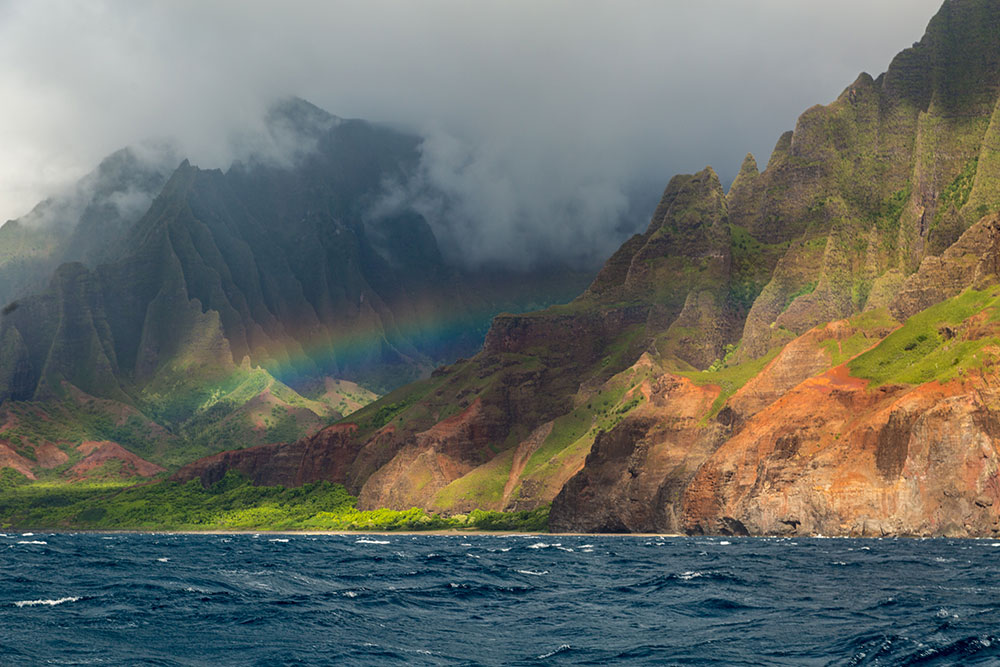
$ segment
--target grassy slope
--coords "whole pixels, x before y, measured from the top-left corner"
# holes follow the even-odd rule
[[[980,369],[986,364],[992,364],[993,354],[983,348],[1000,346],[1000,289],[994,286],[981,291],[969,288],[957,296],[939,303],[909,318],[902,327],[890,334],[877,346],[847,363],[852,375],[870,380],[872,387],[887,384],[920,384],[933,381],[948,381],[970,370]]]
[[[430,530],[443,529],[536,531],[546,529],[548,507],[528,512],[503,513],[479,511],[448,517],[428,513],[421,509],[360,511],[355,509],[356,498],[350,496],[342,486],[325,482],[312,483],[293,489],[253,486],[233,472],[207,490],[195,480],[183,485],[171,482],[133,486],[122,480],[68,484],[63,482],[29,483],[10,468],[0,469],[0,528],[31,529],[240,530]]]

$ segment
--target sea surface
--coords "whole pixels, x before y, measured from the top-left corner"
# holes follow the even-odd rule
[[[572,536],[414,535],[225,535],[9,533],[0,537],[0,664],[193,665],[449,665],[758,664],[797,665],[1000,664],[1000,542],[991,540],[905,540],[682,538]]]

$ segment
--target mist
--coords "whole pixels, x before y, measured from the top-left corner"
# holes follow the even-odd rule
[[[495,1],[243,3],[239,1],[146,3],[107,2],[63,3],[0,1],[0,220],[23,216],[39,201],[91,171],[102,157],[126,145],[167,140],[199,167],[225,168],[251,151],[264,131],[265,110],[279,97],[298,95],[336,115],[389,123],[425,136],[420,189],[386,196],[402,197],[429,217],[446,253],[468,263],[497,262],[520,266],[556,258],[584,264],[604,258],[630,232],[643,228],[668,178],[712,165],[728,186],[747,151],[763,166],[776,140],[809,105],[831,102],[862,71],[880,74],[896,53],[919,39],[941,0],[847,0],[837,3],[805,3],[798,0],[675,2]]]

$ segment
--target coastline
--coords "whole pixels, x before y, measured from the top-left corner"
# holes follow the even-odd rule
[[[695,537],[681,534],[635,533],[585,533],[581,532],[553,533],[534,531],[435,530],[417,531],[332,531],[310,530],[251,530],[237,529],[231,530],[215,529],[203,530],[81,529],[20,528],[5,530],[9,533],[86,534],[114,535],[121,534],[170,535],[280,535],[303,536],[373,536],[418,536],[422,535],[445,536],[544,537],[624,537],[647,538],[676,538]],[[701,537],[727,537],[725,536],[697,536]]]

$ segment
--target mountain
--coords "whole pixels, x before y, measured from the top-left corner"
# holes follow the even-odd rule
[[[554,265],[524,274],[491,267],[475,271],[458,268],[442,256],[430,224],[414,209],[379,207],[388,186],[407,183],[418,170],[420,138],[387,127],[335,117],[300,99],[289,99],[271,109],[260,151],[225,171],[199,169],[185,160],[166,178],[141,215],[133,220],[108,207],[114,196],[157,184],[152,175],[127,165],[132,153],[122,152],[103,162],[95,182],[77,189],[93,194],[75,225],[8,223],[9,233],[62,233],[59,247],[43,259],[74,259],[58,266],[45,289],[9,303],[0,322],[0,425],[0,445],[17,437],[26,469],[44,444],[61,443],[67,451],[82,439],[114,441],[156,463],[172,466],[218,449],[288,439],[311,433],[387,389],[429,373],[433,367],[476,351],[492,315],[504,308],[524,309],[572,296],[587,273]],[[49,203],[36,208],[35,218],[58,206]],[[127,172],[129,178],[102,178]]]
[[[295,484],[323,478],[344,483],[364,508],[416,506],[444,512],[550,506],[552,530],[749,534],[1000,535],[1000,398],[996,368],[1000,355],[1000,215],[1000,5],[992,0],[948,0],[930,22],[923,39],[898,55],[877,79],[862,73],[833,103],[808,109],[778,141],[763,172],[749,154],[727,193],[712,169],[671,179],[646,231],[626,241],[577,300],[534,313],[496,316],[479,354],[437,370],[431,378],[403,387],[340,422],[298,442],[223,453],[182,468],[174,479],[213,482],[234,468],[261,484]]]
[[[0,304],[9,304],[17,298],[42,290],[54,270],[62,263],[76,261],[94,264],[108,257],[118,238],[141,217],[166,181],[175,162],[171,148],[164,146],[127,148],[108,155],[96,168],[63,193],[45,200],[20,219],[8,221],[0,227]]]

